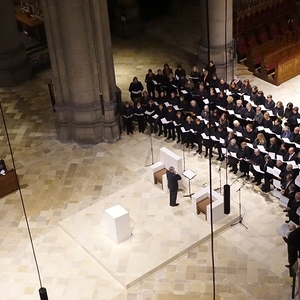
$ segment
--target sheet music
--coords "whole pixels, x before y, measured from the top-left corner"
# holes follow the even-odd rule
[[[283,163],[283,156],[282,155],[278,155],[277,153],[276,158],[276,159],[282,161]]]
[[[181,127],[180,128],[182,132],[182,133],[186,133],[190,131],[188,130],[186,130],[183,126]]]
[[[141,90],[137,91],[130,91],[134,94],[138,94],[142,92]]]
[[[227,132],[233,132],[233,130],[229,127],[227,127]]]
[[[268,166],[267,167],[267,171],[266,169],[267,173],[268,173],[272,175],[273,175],[273,169]]]
[[[204,99],[203,101],[205,104],[209,104],[209,100],[208,99]]]
[[[233,152],[229,152],[230,156],[235,157],[233,158],[237,158],[237,154]]]
[[[219,88],[215,88],[216,93],[220,93],[220,89]],[[299,123],[300,123],[300,122],[299,121]]]
[[[176,80],[180,80],[179,79],[178,75],[175,75]]]
[[[279,191],[276,189],[275,188],[272,192],[274,197],[278,198],[279,199],[281,194],[280,191]]]
[[[166,107],[170,106],[169,102],[164,102],[164,104]]]
[[[166,118],[162,118],[161,120],[162,124],[167,124],[173,121],[167,121]]]
[[[149,112],[147,109],[145,112],[146,115],[152,115],[154,112],[155,111]]]
[[[270,152],[268,153],[272,160],[275,160],[276,158],[276,153]]]
[[[249,143],[247,143],[247,146],[252,149],[254,149],[253,144]]]
[[[157,81],[153,80],[151,81],[156,85],[158,85]]]
[[[220,138],[219,141],[221,144],[225,144],[225,140],[222,138]]]
[[[300,187],[300,176],[298,175],[295,180],[295,184],[299,187]]]
[[[157,113],[156,115],[155,113],[152,117],[152,118],[157,119],[158,117]]]
[[[262,152],[266,153],[267,152],[263,145],[257,145],[257,148]]]
[[[282,138],[283,142],[285,143],[292,144],[292,142],[287,138]]]
[[[252,164],[254,165],[252,165],[253,167],[256,172],[264,174],[264,173],[265,172],[261,171],[260,166]]]
[[[267,108],[263,105],[259,105],[262,111],[267,111],[269,109],[265,109]]]
[[[280,177],[281,170],[278,168],[274,166],[273,169],[273,175],[278,178]]]
[[[226,109],[220,106],[216,106],[219,110],[226,111]]]
[[[202,138],[205,139],[209,139],[209,138],[205,133],[201,133]]]
[[[282,195],[281,195],[279,200],[279,204],[284,207],[287,207],[287,205],[289,201],[290,200],[286,197]]]
[[[292,221],[289,221],[289,223],[286,223],[281,226],[278,228],[277,228],[276,232],[281,236],[283,236],[288,237],[289,233],[294,230],[294,229],[298,227],[299,226]],[[289,229],[292,228],[292,230]]]
[[[237,131],[236,133],[237,137],[243,137],[243,134],[242,133]]]
[[[271,128],[264,128],[264,130],[265,132],[271,134],[275,134],[269,129]]]
[[[281,188],[280,181],[276,179],[273,179],[273,185],[276,189],[280,189],[281,191]],[[273,171],[274,173],[274,170]]]
[[[245,101],[250,101],[250,96],[248,95],[244,95],[243,97]]]
[[[219,141],[215,136],[211,136],[211,139],[214,141]]]
[[[187,170],[183,172],[183,175],[189,179],[190,180],[192,180],[196,175],[197,174],[192,171],[193,170],[188,169]]]
[[[187,91],[183,89],[182,91],[181,89],[182,94],[188,94],[188,92]]]

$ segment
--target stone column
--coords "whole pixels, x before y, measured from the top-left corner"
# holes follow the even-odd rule
[[[25,47],[20,41],[20,32],[18,31],[16,19],[14,13],[14,9],[12,0],[0,0],[0,87],[8,87],[15,86],[29,80],[32,74],[32,68],[29,59],[28,59],[25,51]]]
[[[82,145],[96,144],[102,141],[113,142],[119,139],[119,129],[116,114],[116,86],[110,34],[107,7],[107,2],[102,0],[42,0],[47,38],[51,62],[56,102],[55,108],[57,116],[56,123],[57,138],[62,142],[75,142]]]
[[[114,16],[115,18],[113,23],[114,25],[114,32],[123,38],[135,36],[141,32],[140,15],[138,1],[136,0],[116,0],[116,4],[114,10]]]
[[[208,0],[209,35],[210,39],[210,59],[208,59],[208,46],[207,23],[207,17],[206,0],[201,0],[201,37],[199,53],[199,66],[202,68],[206,66],[209,60],[213,61],[217,68],[217,73],[219,78],[223,77],[228,81],[232,79],[234,75],[233,44],[232,30],[233,30],[233,0]],[[225,45],[227,45],[227,54],[225,51]],[[226,12],[226,5],[227,7],[227,15]]]

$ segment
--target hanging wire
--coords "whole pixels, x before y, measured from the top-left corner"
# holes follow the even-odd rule
[[[211,238],[211,255],[212,267],[212,271],[213,279],[212,277],[213,285],[213,300],[217,299],[216,298],[216,292],[215,273],[215,269],[214,248],[214,234],[213,219],[212,202],[213,204],[212,193],[213,188],[212,185],[212,147],[209,147],[209,183],[210,205],[210,212],[211,220],[210,224]],[[208,64],[209,66],[210,58],[210,38],[209,17],[209,11],[208,0],[206,0],[206,15],[207,37],[207,42],[208,60]],[[209,103],[209,142],[211,142],[211,103]]]
[[[40,285],[40,288],[42,288],[42,284],[41,277],[38,264],[33,242],[29,224],[28,220],[25,206],[22,193],[20,186],[18,177],[16,175],[16,179],[19,193],[23,210],[24,215],[28,232],[29,237],[32,250],[36,268]],[[8,144],[12,161],[13,167],[16,173],[17,173],[15,162],[12,149],[7,127],[1,102],[0,100],[0,108],[3,121],[3,123]]]

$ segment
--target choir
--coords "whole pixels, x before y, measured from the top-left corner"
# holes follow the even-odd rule
[[[122,112],[124,119],[124,125],[127,129],[127,134],[133,133],[132,128],[132,121],[136,119],[140,133],[148,126],[151,134],[163,135],[165,137],[192,149],[196,146],[196,153],[201,154],[204,146],[206,158],[211,153],[210,149],[215,149],[217,154],[217,160],[226,162],[233,174],[241,173],[240,177],[250,180],[250,174],[253,175],[252,182],[261,187],[262,192],[270,192],[272,182],[274,187],[289,200],[286,204],[289,219],[299,225],[299,219],[295,212],[300,205],[300,201],[295,200],[295,193],[300,190],[298,181],[300,158],[300,116],[298,108],[289,102],[285,108],[281,101],[275,102],[270,94],[265,97],[263,91],[259,90],[257,86],[251,86],[250,81],[246,79],[241,81],[237,75],[229,84],[222,78],[218,79],[214,65],[212,61],[201,74],[195,65],[188,77],[181,65],[177,65],[174,75],[172,70],[167,63],[155,75],[150,68],[145,77],[147,91],[143,91],[143,84],[135,77],[129,87],[133,104],[125,103]]]

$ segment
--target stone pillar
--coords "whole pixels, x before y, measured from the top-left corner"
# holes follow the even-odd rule
[[[51,62],[56,102],[55,108],[57,116],[56,123],[57,138],[62,142],[75,142],[82,145],[96,144],[102,141],[113,142],[119,139],[119,128],[116,113],[116,85],[107,7],[107,2],[102,0],[42,0],[47,38]]]
[[[25,47],[20,41],[20,32],[18,31],[16,19],[14,13],[14,9],[12,0],[0,0],[0,87],[8,87],[15,86],[29,80],[32,74],[32,68],[29,59],[28,59],[25,51]]]
[[[208,0],[209,35],[210,39],[210,59],[208,59],[208,45],[206,4],[206,0],[201,0],[201,37],[199,53],[199,65],[202,69],[207,65],[209,60],[213,61],[217,68],[217,73],[219,78],[223,77],[228,81],[232,79],[234,75],[233,42],[232,34],[233,32],[233,0]],[[225,51],[225,46],[227,43],[227,54]],[[227,7],[227,15],[226,12],[226,5]],[[226,56],[227,58],[227,64],[226,61]]]
[[[116,4],[114,10],[114,16],[115,18],[113,23],[114,25],[114,32],[118,35],[124,38],[131,37],[135,36],[141,32],[141,27],[139,7],[137,0],[116,0]]]

